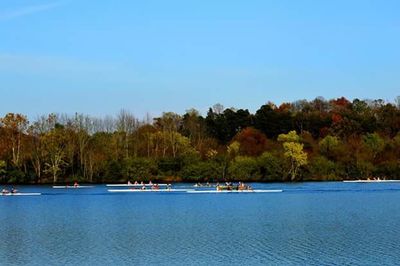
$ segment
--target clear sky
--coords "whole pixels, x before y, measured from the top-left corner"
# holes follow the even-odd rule
[[[348,98],[380,98],[391,101],[400,93],[400,0],[337,0],[333,1],[303,0],[192,0],[101,1],[65,0],[0,0],[0,115],[10,112],[22,112],[30,117],[51,112],[68,113],[80,112],[98,116],[117,113],[123,107],[141,117],[147,112],[156,115],[163,111],[173,111],[181,113],[190,108],[197,108],[204,114],[206,109],[217,102],[227,107],[248,108],[252,113],[268,100],[278,103],[303,99],[312,99],[319,95],[328,98],[344,96]]]

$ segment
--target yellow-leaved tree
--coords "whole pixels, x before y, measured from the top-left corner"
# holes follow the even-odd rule
[[[300,141],[300,137],[297,135],[296,131],[291,131],[287,134],[280,134],[278,137],[278,141],[283,143],[284,156],[289,162],[290,167],[289,168],[289,174],[292,181],[296,180],[299,170],[302,166],[307,164],[307,153],[303,149],[303,145]]]

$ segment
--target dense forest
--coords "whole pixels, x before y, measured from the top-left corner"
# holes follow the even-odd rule
[[[310,101],[302,100],[277,106],[270,102],[262,106],[253,114],[244,109],[226,108],[219,104],[214,105],[204,117],[193,108],[182,115],[170,112],[163,113],[161,117],[140,119],[124,109],[115,117],[96,118],[81,114],[69,115],[52,114],[30,121],[22,114],[9,113],[0,119],[0,183],[43,183],[88,182],[119,182],[148,180],[173,182],[178,181],[200,182],[209,181],[293,181],[380,178],[400,179],[400,97],[393,103],[377,100],[349,100],[342,98],[327,100],[320,97]]]

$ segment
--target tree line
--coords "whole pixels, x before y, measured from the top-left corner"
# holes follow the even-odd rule
[[[191,182],[218,181],[292,181],[362,179],[374,177],[400,179],[400,97],[393,103],[377,100],[349,100],[343,97],[329,100],[320,97],[311,101],[301,100],[291,103],[284,103],[278,106],[270,102],[262,106],[253,114],[244,109],[225,108],[219,103],[209,109],[205,117],[193,108],[182,115],[167,111],[159,117],[140,119],[123,109],[114,117],[97,118],[82,114],[69,115],[49,114],[30,122],[25,115],[9,113],[0,119],[0,183],[45,183],[94,182],[149,181],[187,181]]]

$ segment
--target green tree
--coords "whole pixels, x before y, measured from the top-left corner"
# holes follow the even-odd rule
[[[239,155],[240,147],[240,143],[237,141],[233,141],[227,148],[227,152],[230,158],[233,159],[237,156]]]
[[[7,171],[6,170],[6,166],[7,166],[5,161],[1,160],[0,161],[0,179],[1,177],[0,181],[1,179],[4,183],[4,177]]]
[[[368,178],[372,176],[370,175],[374,172],[375,168],[375,167],[371,162],[363,160],[358,160],[356,165],[358,172],[358,178]]]
[[[371,151],[372,159],[375,160],[378,154],[383,151],[383,150],[385,146],[385,141],[376,133],[368,133],[370,134],[366,134],[363,138],[363,145],[367,148],[370,153]]]
[[[310,172],[312,180],[335,180],[339,179],[338,175],[340,174],[339,172],[338,165],[334,163],[336,162],[330,160],[323,156],[315,156],[311,161],[308,168]]]
[[[142,181],[151,180],[151,178],[155,175],[156,171],[156,165],[154,161],[150,159],[146,158],[135,157],[131,157],[131,158],[126,159],[125,163],[126,171],[124,171],[128,173],[128,180],[133,179],[133,180]]]
[[[239,156],[235,158],[235,159],[230,165],[228,171],[233,180],[242,181],[259,179],[259,176],[257,160],[255,158],[246,156]]]
[[[260,170],[260,173],[262,180],[267,181],[282,181],[283,173],[283,168],[279,158],[276,156],[269,152],[264,152],[262,155],[257,158],[258,166]]]
[[[216,161],[210,160],[206,160],[208,161],[200,161],[196,163],[194,163],[188,164],[184,166],[181,172],[182,177],[187,181],[193,182],[206,181],[216,181],[220,175],[222,170],[220,163],[219,165]]]
[[[300,142],[300,136],[295,132],[297,131],[290,131],[289,133],[285,134],[280,134],[278,137],[278,141],[283,142]]]
[[[329,158],[334,158],[338,150],[340,143],[340,139],[335,136],[328,135],[319,142],[319,146],[320,152],[324,155]]]

